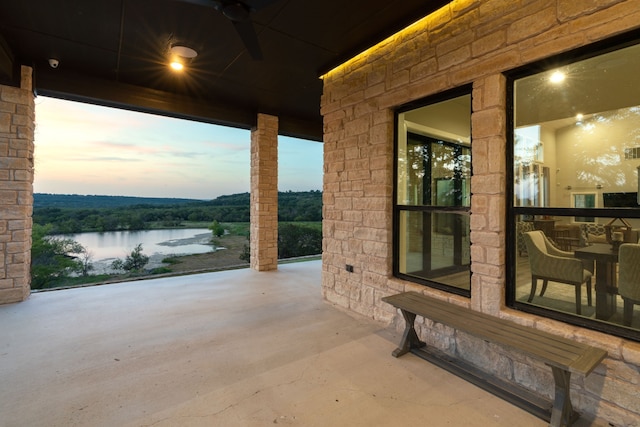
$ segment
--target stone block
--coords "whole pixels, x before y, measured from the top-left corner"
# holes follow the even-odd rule
[[[581,2],[577,2],[569,0],[563,0],[558,2],[557,9],[557,17],[560,22],[564,22],[569,20],[573,20],[579,16],[588,15],[599,9],[602,9],[619,2],[619,0],[582,0]]]
[[[438,68],[438,64],[435,58],[429,58],[418,63],[411,67],[409,71],[409,80],[412,82],[423,79],[428,78],[436,72]]]
[[[0,101],[16,104],[29,105],[33,101],[33,97],[32,93],[28,90],[23,90],[19,88],[15,88],[10,86],[3,86],[0,92]]]
[[[637,397],[638,385],[625,381],[620,380],[616,378],[606,377],[603,382],[599,382],[595,390],[590,390],[595,394],[600,396],[602,400],[614,402],[623,409],[636,412],[638,411],[638,401]]]
[[[471,243],[486,247],[503,247],[504,240],[500,234],[493,232],[471,230]]]
[[[513,364],[513,378],[515,382],[526,388],[550,399],[553,397],[555,384],[553,378],[551,369],[535,360],[523,357],[519,360],[515,360]]]
[[[584,33],[571,33],[553,38],[548,38],[546,34],[528,42],[532,45],[523,50],[522,55],[522,61],[527,62],[531,62],[548,57],[552,53],[565,51],[576,45],[588,43]]]
[[[11,130],[12,114],[6,113],[0,113],[0,133],[12,133]]]
[[[500,277],[502,274],[502,268],[499,266],[489,264],[485,264],[477,262],[471,263],[471,269],[472,273],[476,274],[485,275],[491,277]]]
[[[388,90],[393,90],[397,88],[401,88],[407,85],[410,81],[410,70],[402,70],[398,72],[389,76],[387,80],[386,86]],[[381,97],[381,102],[383,99]]]
[[[492,137],[498,135],[503,135],[505,131],[506,116],[506,112],[501,109],[494,108],[483,110],[472,113],[472,138],[479,138]]]
[[[505,29],[499,28],[495,32],[489,33],[475,40],[471,44],[471,55],[475,58],[480,57],[504,47],[506,44],[507,37]]]
[[[555,7],[546,7],[546,8],[525,16],[510,24],[507,31],[507,42],[510,44],[514,44],[520,41],[542,33],[556,25],[556,11]]]
[[[498,174],[488,174],[486,175],[476,175],[472,176],[471,188],[473,189],[474,194],[482,194],[491,195],[502,194],[504,190],[505,186],[505,178]]]
[[[9,288],[7,289],[0,289],[0,305],[3,304],[15,303],[23,301],[29,296],[29,290],[22,288]]]
[[[420,61],[421,57],[420,56],[419,46],[412,42],[402,43],[400,48],[394,51],[392,56],[389,59],[388,57],[392,75],[401,72],[408,77],[407,71]]]
[[[622,344],[622,357],[624,361],[628,363],[636,366],[640,366],[640,343],[631,342],[627,341]]]
[[[640,10],[632,1],[621,2],[603,10],[599,13],[595,13],[581,17],[569,23],[572,32],[582,32],[585,36],[587,41],[596,41],[606,37],[617,32],[636,29],[640,14]]]
[[[17,200],[18,192],[16,191],[6,191],[0,190],[0,205],[4,206],[7,205],[13,205],[17,204]]]
[[[486,216],[477,214],[472,214],[470,217],[470,228],[471,230],[480,231],[486,230],[487,223],[487,219]]]

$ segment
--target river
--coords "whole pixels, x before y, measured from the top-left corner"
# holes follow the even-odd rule
[[[63,237],[72,239],[84,246],[92,256],[95,273],[106,272],[109,264],[117,258],[125,259],[138,244],[142,244],[143,253],[151,258],[146,268],[153,268],[161,265],[161,260],[171,255],[183,255],[205,253],[215,250],[215,246],[209,244],[212,234],[209,230],[200,228],[189,228],[187,229],[171,229],[128,231],[98,232],[90,232],[67,235]]]

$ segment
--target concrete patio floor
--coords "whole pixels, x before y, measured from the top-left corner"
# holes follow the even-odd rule
[[[0,426],[256,426],[279,425],[316,426],[392,426],[405,425],[446,426],[545,426],[543,421],[498,398],[410,354],[396,360],[390,355],[400,339],[396,330],[333,307],[321,298],[321,261],[280,265],[279,271],[258,273],[247,269],[141,281],[32,294],[24,303],[0,306]]]

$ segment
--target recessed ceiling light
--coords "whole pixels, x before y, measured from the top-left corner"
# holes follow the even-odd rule
[[[549,82],[556,84],[563,82],[565,80],[566,76],[563,72],[559,71],[554,71],[549,78]]]
[[[197,52],[193,49],[186,46],[179,45],[175,45],[170,47],[169,51],[170,61],[170,67],[174,70],[178,71],[182,71],[187,63],[197,56]]]
[[[584,117],[584,115],[580,113],[579,112],[576,116],[576,120],[578,121],[582,121]]]
[[[195,58],[197,56],[197,52],[193,49],[186,46],[176,45],[175,45],[170,48],[171,55],[175,55],[184,58],[191,59]]]

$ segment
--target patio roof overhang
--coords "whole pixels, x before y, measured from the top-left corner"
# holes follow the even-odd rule
[[[236,25],[212,5],[220,2],[209,0],[67,0],[63,2],[44,0],[23,0],[0,3],[0,79],[3,84],[19,80],[19,64],[34,67],[35,91],[40,94],[180,117],[241,128],[253,128],[258,112],[279,116],[279,134],[322,141],[322,119],[320,114],[321,74],[411,23],[447,4],[451,0],[323,0],[292,1],[288,0],[243,0],[250,7],[249,22],[255,32],[257,45],[242,41],[247,29],[239,31]],[[183,74],[171,73],[167,66],[169,48],[176,44],[190,47],[198,53]],[[55,69],[49,64],[50,58],[59,61]],[[224,0],[225,5],[238,3]]]

